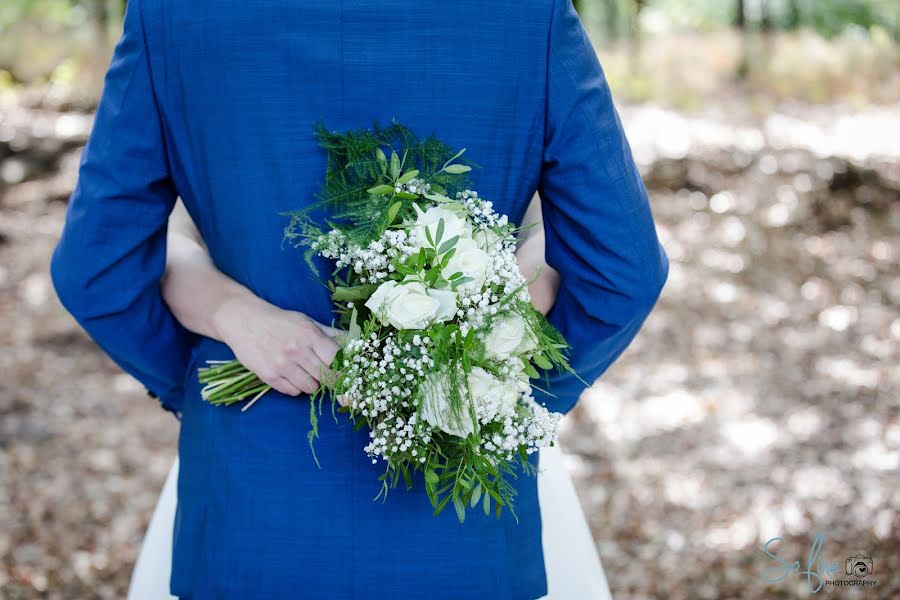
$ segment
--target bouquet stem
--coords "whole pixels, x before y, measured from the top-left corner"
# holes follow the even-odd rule
[[[246,410],[271,388],[250,371],[237,360],[233,360],[220,363],[215,366],[199,369],[199,381],[205,385],[201,392],[201,397],[212,404],[227,406],[248,399],[252,399],[241,410]]]

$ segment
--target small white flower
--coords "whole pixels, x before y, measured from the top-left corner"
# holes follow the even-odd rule
[[[481,250],[488,252],[492,249],[496,248],[500,245],[501,237],[491,228],[477,229],[473,235],[473,237]]]

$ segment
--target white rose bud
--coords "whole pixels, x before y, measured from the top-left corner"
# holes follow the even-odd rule
[[[442,322],[451,319],[456,311],[456,293],[452,291],[427,289],[421,282],[400,283],[390,280],[379,286],[365,304],[384,325],[390,325],[398,329],[422,329],[435,322]]]
[[[474,280],[464,285],[470,286],[475,289],[481,289],[485,281],[489,264],[489,257],[487,253],[478,247],[475,241],[468,239],[460,239],[455,246],[455,251],[447,265],[441,272],[446,280],[456,273],[462,273],[464,277],[469,277]]]

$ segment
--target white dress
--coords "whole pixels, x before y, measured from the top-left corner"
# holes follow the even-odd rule
[[[543,545],[548,581],[548,595],[541,600],[611,600],[611,595],[593,539],[570,477],[565,466],[563,453],[556,447],[542,450],[538,480],[538,489],[543,525]],[[160,498],[150,522],[132,577],[127,600],[174,600],[168,591],[171,563],[172,534],[176,507],[176,487],[178,464],[176,460],[165,482]]]

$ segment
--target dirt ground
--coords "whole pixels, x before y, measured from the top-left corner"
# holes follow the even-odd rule
[[[562,442],[616,599],[806,598],[807,582],[795,574],[776,584],[762,581],[761,572],[774,563],[761,552],[766,539],[781,537],[778,555],[805,563],[813,535],[826,534],[820,556],[843,567],[845,558],[862,552],[874,560],[870,588],[827,588],[820,592],[834,598],[900,598],[900,312],[900,106],[853,115],[840,109],[785,110],[762,121],[688,117],[650,107],[627,107],[621,112],[651,193],[662,241],[672,262],[669,280],[657,307],[631,348],[585,396],[567,420]],[[178,423],[104,357],[59,305],[46,272],[91,118],[2,105],[0,111],[0,593],[3,598],[123,598],[142,536],[175,451]]]

